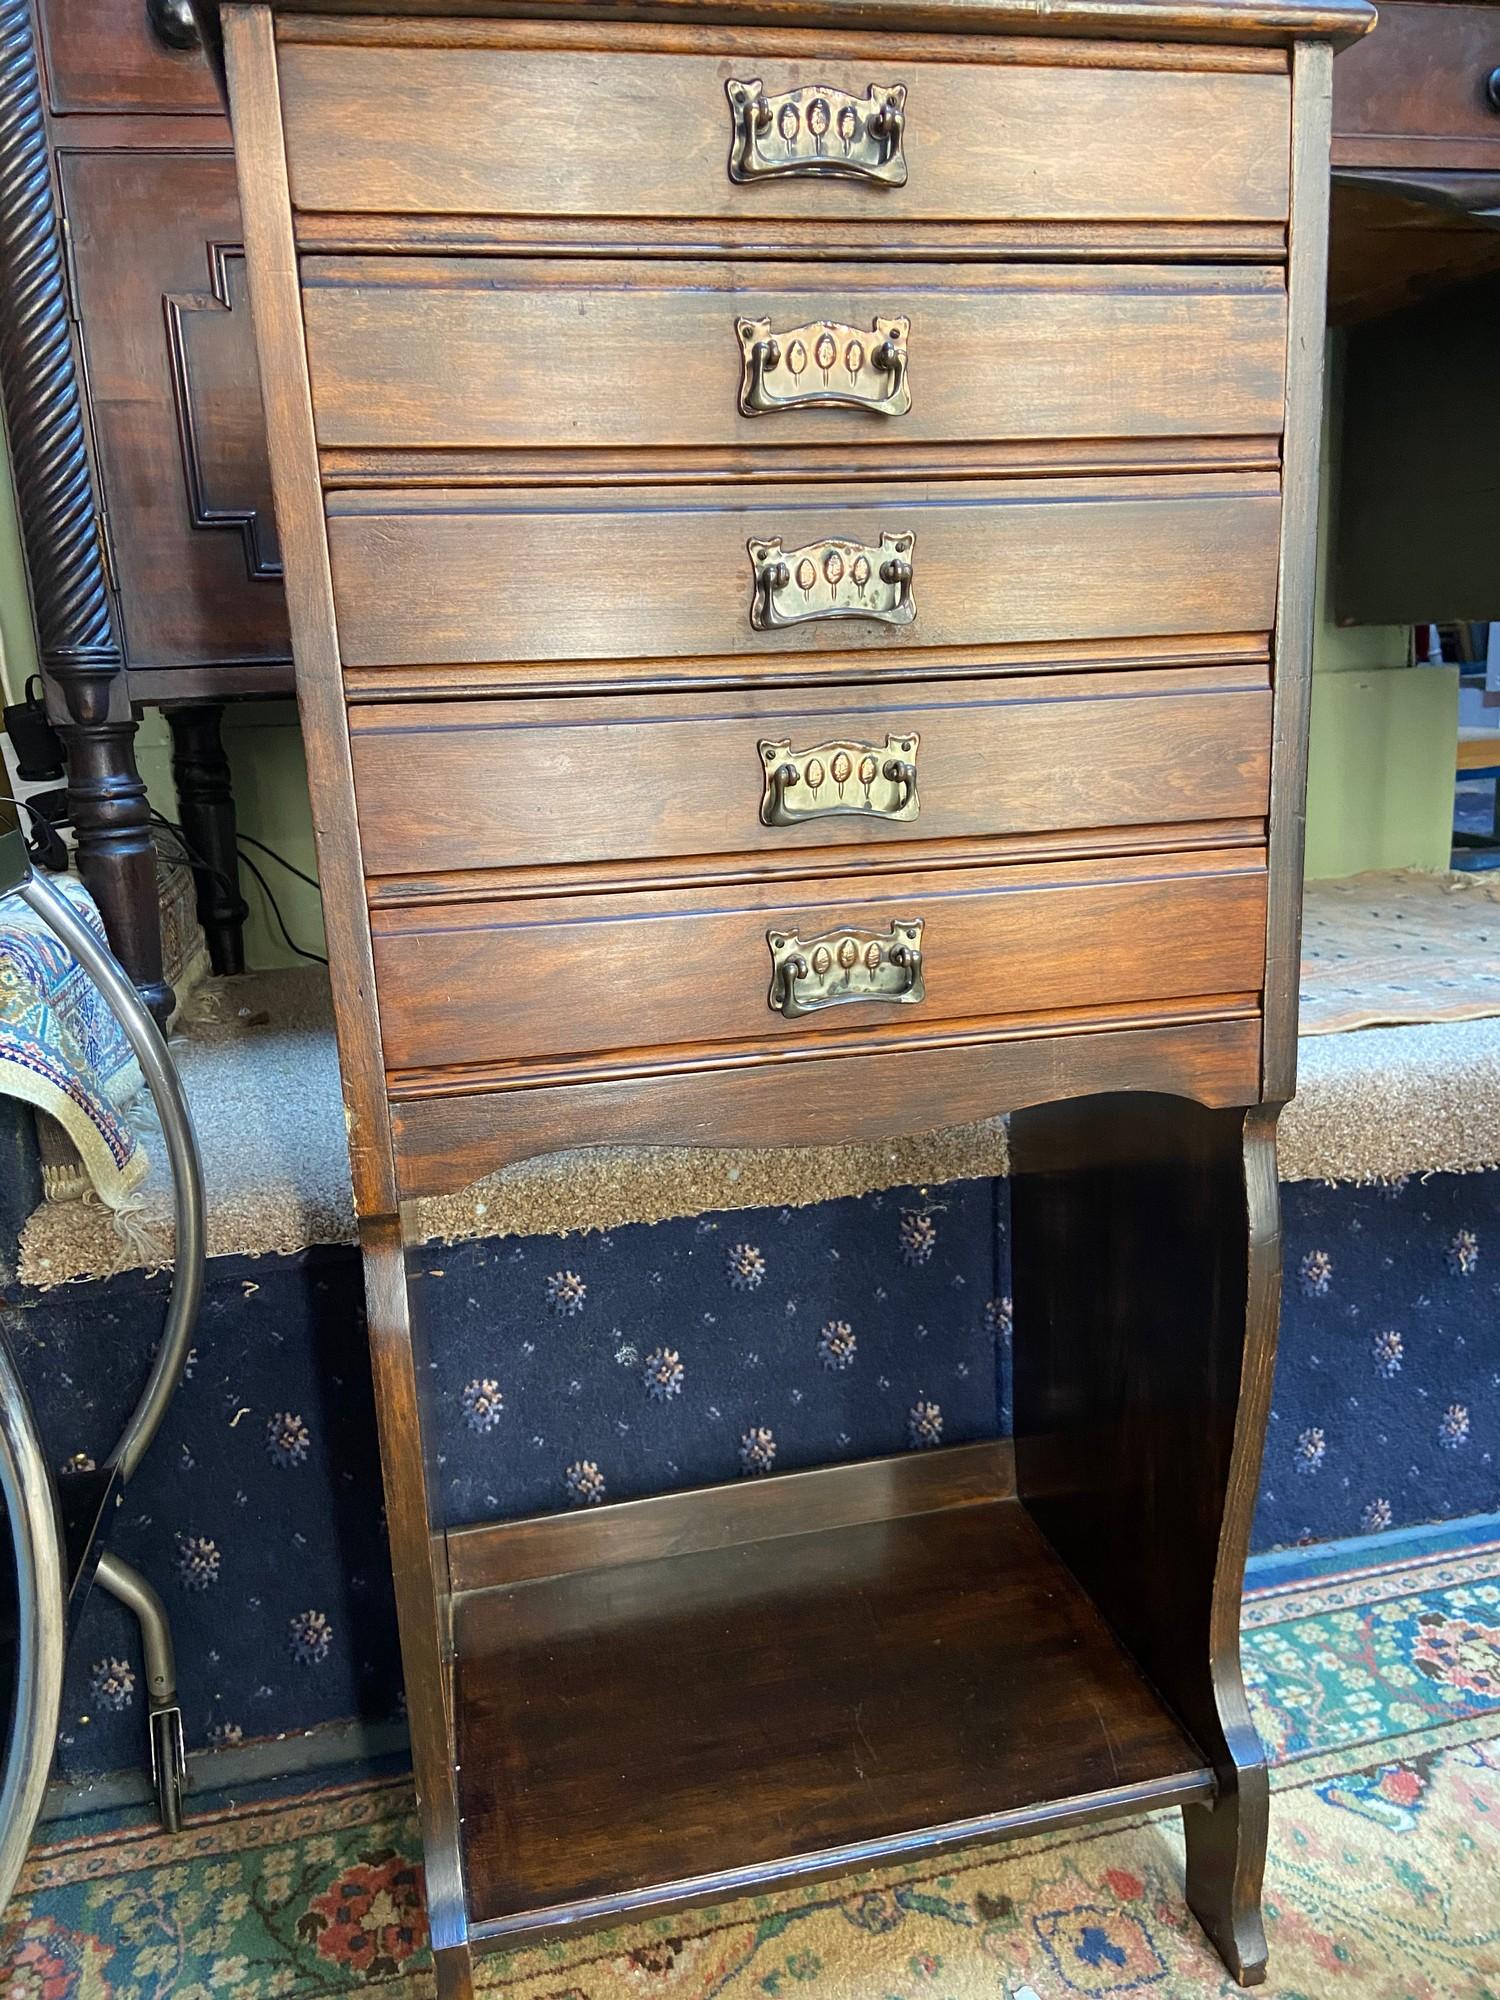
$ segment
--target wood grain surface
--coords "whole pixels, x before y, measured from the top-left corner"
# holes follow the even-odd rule
[[[1286,214],[1289,107],[1284,75],[1096,67],[1061,56],[1054,67],[899,58],[872,40],[860,55],[778,55],[774,39],[727,56],[507,47],[499,30],[492,46],[389,48],[289,43],[280,52],[292,200],[299,209],[329,212],[670,217],[888,217],[894,220],[1008,219],[1279,220]],[[870,82],[907,84],[906,187],[788,178],[736,185],[725,170],[732,136],[725,81],[759,76],[770,94],[822,84],[862,96]]]
[[[328,496],[329,540],[343,662],[355,666],[797,654],[856,648],[890,654],[927,646],[1266,630],[1274,617],[1279,501],[1275,482],[1248,474],[1129,480],[902,482],[731,492],[689,485],[580,498],[569,493],[335,493]],[[821,620],[762,633],[751,629],[748,538],[781,536],[788,551],[831,536],[877,545],[882,532],[914,532],[914,623],[900,628],[857,619]]]
[[[885,456],[915,442],[1269,435],[1281,425],[1286,324],[1284,280],[1277,269],[896,268],[866,264],[540,262],[515,259],[310,258],[301,266],[314,406],[321,446],[474,449],[738,446],[747,452],[803,443],[865,444]],[[907,316],[911,410],[896,418],[857,409],[792,409],[751,417],[740,414],[742,363],[736,317],[767,318],[776,332],[826,318],[868,332],[874,317]]]
[[[1040,1033],[1025,1024],[997,1032],[954,1033],[948,1045],[898,1044],[884,1051],[786,1060],[787,1044],[756,1064],[685,1064],[674,1071],[501,1088],[406,1096],[391,1107],[402,1198],[450,1193],[518,1160],[583,1145],[750,1146],[871,1142],[997,1116],[1023,1106],[1119,1090],[1162,1092],[1213,1106],[1244,1105],[1258,1090],[1261,1022],[1251,1006],[1235,1017],[1171,1022],[1168,1009],[1138,1010],[1157,1017],[1144,1025],[1118,1027],[1076,1020],[1062,1032]],[[416,1080],[413,1090],[444,1091],[441,1074]]]
[[[392,1071],[552,1058],[586,1052],[693,1044],[817,1041],[856,1031],[898,1037],[940,1022],[1258,990],[1262,978],[1266,883],[1259,856],[1214,853],[1144,860],[1096,861],[866,877],[860,884],[775,884],[448,906],[440,912],[377,910],[372,921],[385,1057]],[[789,1021],[768,1005],[770,929],[810,938],[848,924],[884,934],[894,920],[923,917],[927,998],[914,1006],[859,1002]]]
[[[1121,1794],[1161,1799],[1203,1794],[1203,1757],[1171,1719],[1019,1506],[998,1501],[549,1579],[460,1597],[455,1612],[460,1659],[458,1742],[472,1918],[478,1926],[619,1915],[675,1886],[684,1901],[711,1882],[719,1892],[823,1873],[884,1853],[933,1848],[1015,1823],[1045,1824],[1049,1804],[1083,1817],[1090,1793],[1118,1811]]]
[[[572,700],[392,705],[351,709],[351,739],[365,868],[371,876],[569,865],[579,869],[641,858],[808,854],[916,840],[1166,824],[1265,814],[1269,767],[1270,691],[1264,670],[1246,668],[886,686],[821,694],[810,691],[615,698],[583,708]],[[759,743],[789,739],[794,752],[834,739],[884,745],[888,734],[917,732],[918,814],[911,822],[845,815],[780,826],[763,825],[764,769]]]
[[[1380,7],[1379,31],[1339,61],[1333,71],[1333,159],[1337,165],[1425,168],[1436,170],[1500,170],[1500,116],[1486,94],[1489,75],[1500,66],[1500,10],[1489,4],[1431,4],[1431,0],[1387,0]]]

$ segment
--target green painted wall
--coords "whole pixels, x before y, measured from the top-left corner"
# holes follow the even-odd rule
[[[1327,613],[1332,509],[1340,436],[1342,345],[1336,335],[1329,342],[1327,411],[1325,415],[1308,801],[1306,872],[1309,879],[1329,879],[1376,868],[1446,869],[1451,849],[1458,691],[1458,670],[1413,665],[1411,629],[1403,626],[1338,627]]]

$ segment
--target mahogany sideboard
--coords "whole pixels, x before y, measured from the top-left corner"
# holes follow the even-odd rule
[[[134,763],[134,711],[159,703],[170,720],[181,817],[191,847],[208,865],[197,872],[199,908],[217,970],[243,970],[234,808],[219,726],[226,698],[292,692],[291,656],[248,311],[229,130],[189,12],[175,0],[36,0],[0,0],[0,374],[48,707],[66,742],[69,797],[83,873],[100,902],[114,947],[157,1012],[166,1007],[148,804]]]
[[[1373,18],[1359,0],[860,0],[343,6],[231,1],[205,24],[222,42],[324,894],[439,1990],[468,1995],[475,1951],[1001,1834],[1175,1803],[1185,1811],[1188,1901],[1237,1979],[1260,1980],[1268,1785],[1238,1666],[1238,1602],[1271,1382],[1280,1268],[1273,1128],[1293,1086],[1333,50]],[[408,1281],[418,1199],[562,1146],[863,1140],[1012,1113],[1015,1439],[611,1504],[582,1476],[573,1513],[446,1527],[429,1484],[443,1435]]]

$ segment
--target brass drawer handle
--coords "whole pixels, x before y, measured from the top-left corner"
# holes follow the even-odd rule
[[[787,826],[825,817],[847,815],[911,822],[919,816],[916,761],[920,738],[916,731],[902,736],[887,734],[883,753],[875,743],[832,741],[794,752],[789,738],[759,742],[765,785],[760,817],[766,826]]]
[[[825,933],[804,942],[795,933],[767,932],[774,967],[767,1004],[786,1018],[796,1019],[828,1007],[866,1001],[916,1004],[925,994],[921,941],[924,919],[893,920],[885,936],[850,928]]]
[[[732,124],[729,177],[739,183],[784,176],[849,178],[896,187],[905,185],[908,173],[903,150],[906,86],[869,84],[864,99],[827,85],[815,85],[768,96],[761,79],[726,81]]]
[[[855,408],[893,417],[908,413],[911,407],[908,367],[909,318],[876,316],[869,331],[831,320],[814,321],[775,334],[769,319],[737,318],[736,329],[742,352],[741,412],[748,417],[807,406]]]
[[[814,620],[863,618],[894,625],[911,624],[917,615],[912,594],[914,533],[882,533],[877,549],[835,537],[786,552],[781,538],[751,539],[747,545],[753,572],[751,623],[756,630],[776,629]]]

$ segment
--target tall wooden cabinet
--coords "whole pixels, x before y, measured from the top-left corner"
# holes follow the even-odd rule
[[[50,711],[64,734],[83,871],[101,902],[115,947],[156,1004],[164,1003],[148,813],[133,759],[133,715],[149,702],[168,712],[183,825],[208,867],[199,873],[200,912],[219,970],[242,967],[233,800],[218,727],[226,698],[291,691],[292,673],[228,128],[190,18],[153,1],[4,0],[0,58],[0,109],[9,137],[0,166],[0,344],[7,422]]]
[[[1279,1281],[1274,1120],[1292,1091],[1333,48],[1370,24],[1363,0],[1058,0],[743,0],[621,5],[228,3],[220,10],[255,322],[320,852],[439,1987],[467,1995],[474,1951],[1024,1829],[1180,1803],[1187,1827],[1187,1898],[1236,1977],[1260,1979],[1268,1781],[1239,1674],[1237,1612],[1271,1379]],[[443,1431],[408,1281],[414,1201],[526,1156],[576,1144],[860,1141],[1012,1112],[1016,1439],[773,1478],[752,1433],[741,1483],[615,1505],[591,1465],[570,1468],[571,1513],[447,1527],[428,1493]]]

